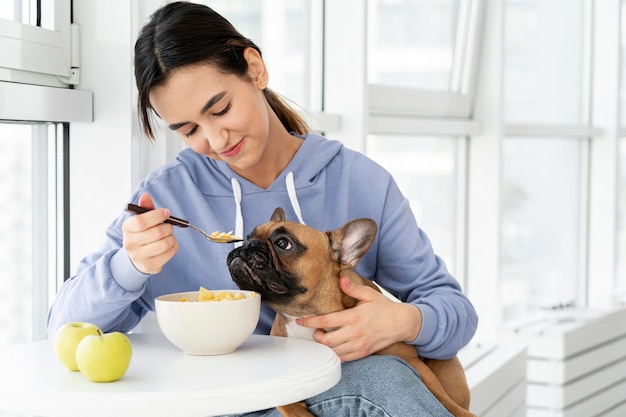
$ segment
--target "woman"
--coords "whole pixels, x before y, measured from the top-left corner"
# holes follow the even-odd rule
[[[284,207],[288,219],[302,222],[321,230],[332,230],[355,218],[368,216],[380,225],[376,240],[357,268],[361,275],[372,278],[403,301],[398,304],[366,287],[342,285],[344,292],[360,301],[358,306],[347,311],[298,320],[301,325],[318,329],[337,328],[334,332],[315,331],[315,340],[331,347],[344,362],[341,382],[325,393],[307,400],[312,412],[321,416],[355,415],[361,412],[369,416],[449,415],[427,391],[411,368],[394,358],[368,355],[399,340],[414,344],[422,356],[441,359],[453,357],[473,336],[477,323],[476,312],[418,227],[408,203],[389,174],[365,156],[344,148],[342,144],[309,132],[305,122],[267,87],[269,75],[259,48],[208,7],[191,3],[171,3],[156,11],[139,35],[135,48],[135,75],[139,93],[138,104],[142,127],[147,136],[154,139],[154,115],[179,134],[188,146],[174,161],[150,174],[136,189],[129,201],[155,210],[139,215],[122,214],[109,227],[103,248],[82,260],[76,274],[63,285],[48,315],[49,334],[68,321],[89,321],[108,331],[130,331],[153,306],[156,295],[207,288],[235,288],[224,260],[233,246],[208,243],[201,235],[163,223],[173,213],[208,231],[231,230],[243,237],[257,225],[268,221],[275,207]],[[264,307],[256,333],[269,333],[274,314]],[[277,410],[266,410],[258,415],[277,415]]]

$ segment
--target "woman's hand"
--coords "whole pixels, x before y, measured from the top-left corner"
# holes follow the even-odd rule
[[[172,258],[178,249],[178,243],[173,234],[173,226],[164,222],[170,215],[169,209],[155,209],[152,200],[148,194],[142,194],[139,199],[138,205],[152,209],[151,211],[129,217],[122,225],[123,237],[123,245],[135,267],[144,274],[155,274],[161,271],[162,267]]]
[[[352,361],[368,356],[398,341],[410,342],[416,338],[421,328],[421,314],[419,309],[411,304],[394,302],[379,292],[370,287],[354,284],[346,277],[341,277],[340,284],[342,291],[348,295],[358,300],[358,304],[353,308],[320,316],[298,319],[297,323],[303,326],[317,329],[313,336],[316,341],[332,348],[342,361]],[[331,331],[326,331],[322,329],[336,329]]]

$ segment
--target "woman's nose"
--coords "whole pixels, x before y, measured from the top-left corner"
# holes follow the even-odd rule
[[[218,153],[222,151],[227,147],[228,141],[228,130],[219,126],[209,126],[202,127],[205,138],[208,141],[211,148]]]

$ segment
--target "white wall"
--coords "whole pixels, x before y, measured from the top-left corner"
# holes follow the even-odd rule
[[[94,122],[89,124],[71,123],[70,154],[70,213],[71,223],[70,240],[71,244],[70,257],[72,274],[80,259],[89,252],[98,248],[103,241],[105,228],[121,211],[131,190],[131,139],[134,110],[132,63],[132,41],[134,35],[131,31],[132,3],[126,0],[74,0],[74,22],[80,24],[81,40],[80,50],[81,60],[81,80],[78,88],[93,91],[94,111]]]

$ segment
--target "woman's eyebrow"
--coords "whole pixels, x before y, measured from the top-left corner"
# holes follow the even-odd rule
[[[207,102],[202,108],[200,112],[201,116],[203,114],[225,96],[225,92],[220,92],[207,101]]]
[[[200,112],[201,115],[205,113],[207,111],[224,97],[226,93],[224,92],[220,92],[208,100],[202,108]],[[174,123],[169,125],[168,128],[174,131],[177,130],[181,127],[189,123],[190,122],[177,122],[179,123]]]

